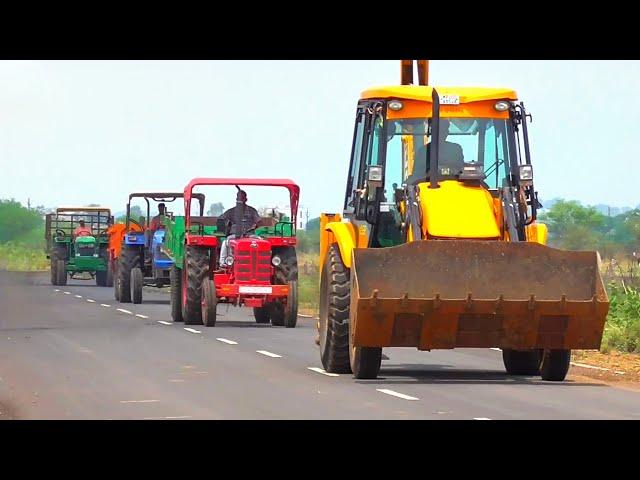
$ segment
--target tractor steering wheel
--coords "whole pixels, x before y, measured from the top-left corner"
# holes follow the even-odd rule
[[[56,232],[56,238],[63,238],[67,235],[66,234],[62,229],[56,229],[55,234]]]
[[[98,236],[107,236],[107,234],[108,228],[104,228],[106,229],[101,229],[98,234]]]

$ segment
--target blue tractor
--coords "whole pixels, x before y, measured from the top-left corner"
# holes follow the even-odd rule
[[[114,275],[114,298],[122,303],[131,303],[138,304],[142,302],[143,286],[153,286],[160,288],[170,283],[169,275],[173,262],[163,250],[163,246],[165,234],[165,221],[173,216],[172,212],[167,211],[165,203],[173,202],[178,198],[183,198],[183,192],[136,192],[130,194],[126,212],[125,228],[118,257],[115,262]],[[147,208],[146,217],[141,217],[137,220],[131,217],[131,201],[135,198],[143,198],[146,202]],[[151,209],[150,200],[158,204],[159,215],[151,218]],[[200,204],[200,215],[203,216],[204,204],[204,195],[198,194],[197,198]]]

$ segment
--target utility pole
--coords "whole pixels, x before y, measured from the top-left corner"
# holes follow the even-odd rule
[[[30,198],[28,198],[27,202],[28,210],[32,209],[31,208]]]

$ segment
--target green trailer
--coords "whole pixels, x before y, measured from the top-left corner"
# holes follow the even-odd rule
[[[113,279],[108,264],[109,260],[107,228],[114,222],[110,209],[103,207],[60,207],[53,213],[46,215],[45,224],[45,234],[47,249],[47,257],[51,263],[51,284],[56,285],[66,285],[68,278],[77,279],[87,279],[85,273],[89,274],[91,279],[95,279],[98,286],[113,286]],[[73,235],[82,220],[92,234]]]

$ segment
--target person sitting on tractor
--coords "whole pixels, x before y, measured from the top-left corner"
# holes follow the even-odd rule
[[[93,234],[91,228],[85,226],[85,222],[84,220],[80,220],[79,222],[79,226],[75,229],[73,233],[73,237],[76,238],[80,236],[90,236]]]
[[[254,233],[258,223],[261,219],[260,215],[255,208],[246,204],[247,200],[247,193],[243,190],[238,190],[236,201],[236,206],[229,209],[222,214],[219,218],[231,224],[228,230],[228,235],[221,245],[221,249],[219,261],[222,266],[227,255],[228,245],[228,240],[252,233]]]
[[[449,132],[450,120],[443,118],[440,121],[438,161],[438,167],[441,169],[449,169],[449,173],[444,175],[458,175],[464,168],[464,156],[462,147],[458,144],[446,141]],[[422,145],[416,149],[415,162],[413,172],[407,179],[407,184],[415,184],[429,179],[430,157],[430,148],[431,142],[426,145]]]
[[[155,231],[159,229],[164,228],[163,221],[165,217],[166,209],[164,203],[158,203],[158,215],[154,216],[151,221],[149,227],[149,231]]]

